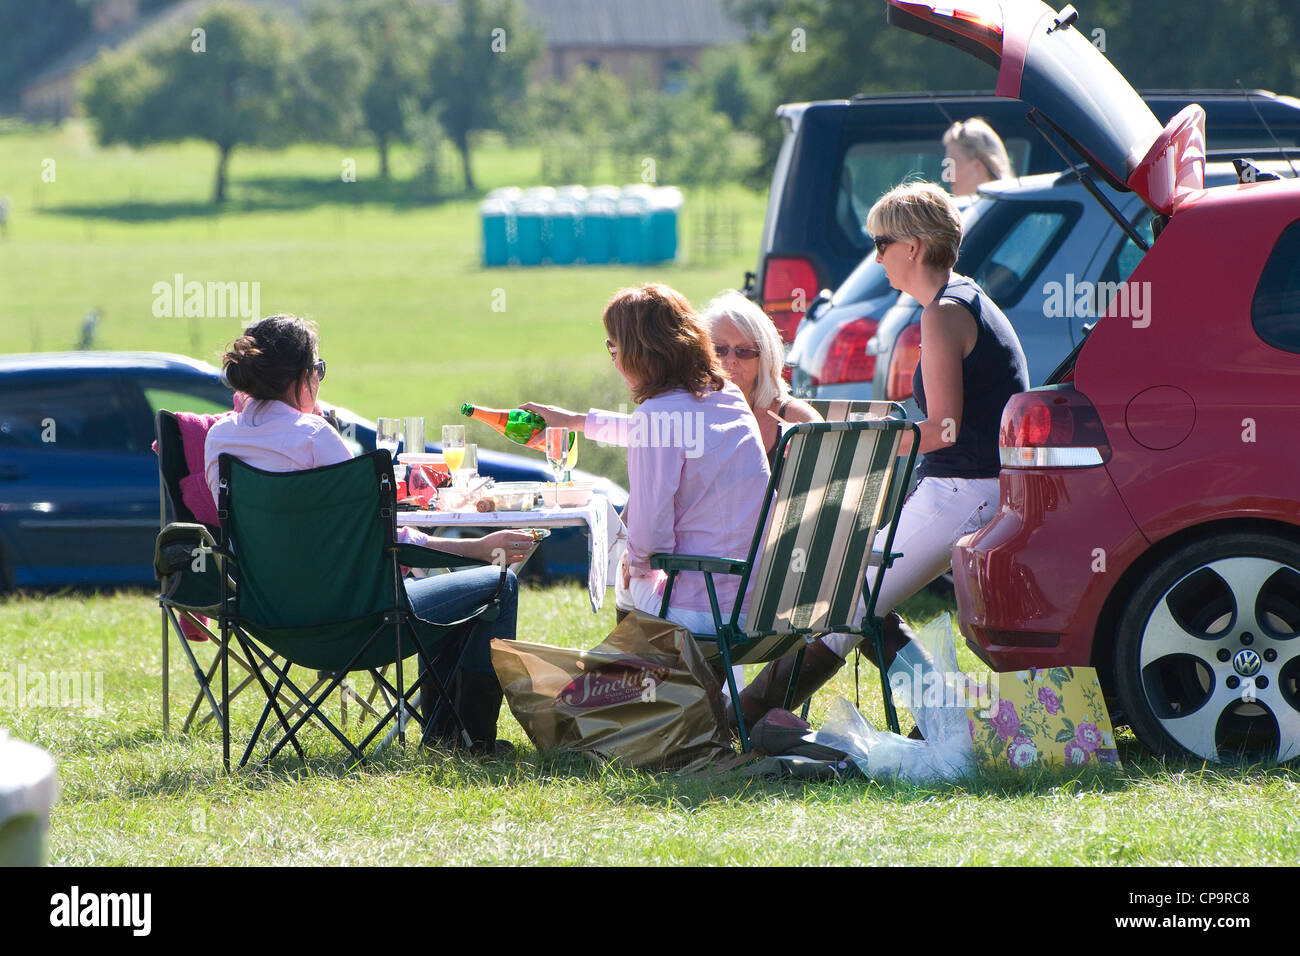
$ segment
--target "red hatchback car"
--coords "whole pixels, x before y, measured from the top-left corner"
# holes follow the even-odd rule
[[[1026,100],[1044,130],[1111,184],[1136,191],[1156,215],[1155,238],[1126,284],[1112,290],[1111,306],[1047,386],[1012,397],[1001,420],[1001,509],[989,524],[953,547],[953,566],[962,632],[973,649],[997,670],[1064,665],[1096,665],[1119,722],[1129,724],[1145,746],[1158,753],[1218,760],[1300,758],[1300,180],[1256,181],[1247,167],[1239,185],[1203,189],[1203,115],[1190,106],[1163,130],[1139,97],[1079,27],[1072,7],[1056,13],[1038,0],[933,4],[889,0],[891,23],[946,41],[998,68],[998,94]]]

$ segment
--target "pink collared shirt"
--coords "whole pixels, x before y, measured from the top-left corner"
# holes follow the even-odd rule
[[[215,501],[219,494],[219,455],[227,452],[254,468],[275,472],[300,471],[339,463],[353,458],[351,452],[337,431],[320,415],[304,413],[278,400],[254,401],[247,402],[242,410],[215,423],[208,431],[204,450],[205,478]],[[429,537],[417,529],[398,528],[397,541],[425,544]]]
[[[630,416],[591,410],[583,427],[587,439],[627,445],[630,486],[627,561],[632,577],[658,576],[657,591],[662,594],[663,574],[649,569],[649,557],[658,552],[743,559],[747,557],[770,473],[758,425],[740,389],[730,383],[701,399],[684,390],[673,390],[646,401]],[[703,573],[682,572],[673,587],[672,607],[707,612],[709,605]],[[740,581],[736,576],[717,575],[714,579],[723,619],[729,616]]]

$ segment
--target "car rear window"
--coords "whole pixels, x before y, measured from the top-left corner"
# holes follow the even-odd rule
[[[0,448],[62,452],[135,452],[143,450],[134,439],[123,393],[118,382],[106,378],[90,378],[79,380],[47,380],[8,382],[0,390]]]
[[[941,182],[945,152],[940,137],[908,141],[858,142],[848,147],[844,152],[839,172],[839,188],[836,193],[833,221],[840,237],[863,255],[872,248],[872,243],[863,226],[871,206],[886,192],[909,178]],[[1014,171],[1023,172],[1028,164],[1030,145],[1027,139],[1012,138],[1004,142]]]
[[[1265,342],[1277,348],[1294,353],[1300,353],[1300,221],[1296,221],[1284,230],[1266,264],[1255,294],[1252,307],[1252,322],[1257,333]]]
[[[1015,305],[1024,295],[1064,241],[1083,210],[1077,203],[1025,203],[1002,201],[992,204],[973,225],[964,242],[958,268],[973,279],[1004,309]]]

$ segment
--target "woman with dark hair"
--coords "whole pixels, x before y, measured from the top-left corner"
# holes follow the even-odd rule
[[[219,476],[218,456],[227,452],[255,467],[269,471],[300,471],[338,463],[352,458],[341,437],[321,415],[317,399],[327,364],[318,355],[318,333],[314,324],[294,316],[276,314],[249,327],[228,349],[221,360],[226,381],[249,398],[239,411],[211,426],[205,443],[205,477],[216,499]],[[497,620],[481,622],[474,630],[449,689],[472,740],[471,753],[498,757],[513,749],[507,741],[496,740],[496,726],[502,693],[489,657],[490,639],[514,640],[517,611],[517,580],[509,570]],[[434,622],[457,620],[483,604],[496,590],[501,570],[486,566],[405,582],[412,608],[418,617]],[[488,562],[498,555],[521,559],[534,544],[531,533],[507,530],[476,539],[433,538],[414,529],[399,528],[397,539]],[[424,744],[456,747],[458,739],[449,716],[425,713]]]
[[[619,290],[608,302],[603,313],[607,350],[640,408],[631,416],[594,411],[584,415],[553,406],[527,405],[543,412],[549,424],[583,431],[589,439],[627,446],[630,495],[626,513],[627,547],[618,582],[632,607],[657,615],[667,576],[650,568],[649,557],[660,552],[746,558],[770,473],[758,424],[742,392],[725,377],[707,327],[680,293],[659,283]],[[701,634],[715,630],[702,572],[682,572],[674,585],[668,618]],[[724,612],[733,607],[739,579],[723,575],[716,579],[717,599]]]

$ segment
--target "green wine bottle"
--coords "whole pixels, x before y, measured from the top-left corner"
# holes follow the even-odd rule
[[[466,403],[461,405],[461,414],[484,422],[514,442],[545,453],[545,438],[546,420],[540,415],[519,409],[509,411],[479,407]]]

